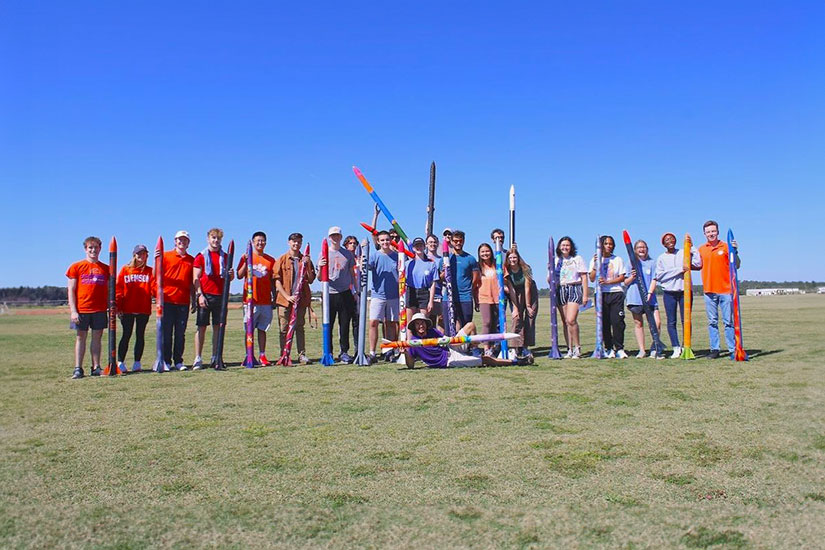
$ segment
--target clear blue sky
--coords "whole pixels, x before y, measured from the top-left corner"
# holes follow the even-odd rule
[[[436,225],[463,228],[472,252],[494,226],[507,227],[508,186],[517,186],[517,240],[527,261],[544,273],[547,236],[569,234],[589,255],[596,233],[620,235],[623,228],[648,241],[657,255],[662,231],[691,232],[700,243],[702,222],[711,217],[735,231],[743,253],[742,279],[823,280],[824,255],[808,251],[821,242],[825,175],[825,7],[821,1],[769,2],[498,2],[315,3],[229,2],[5,2],[0,4],[0,226],[8,250],[0,264],[0,286],[64,284],[67,265],[83,257],[82,240],[88,235],[119,238],[122,264],[138,241],[152,247],[159,233],[170,243],[175,230],[186,227],[193,236],[193,252],[205,246],[205,230],[217,224],[240,243],[260,228],[269,234],[268,252],[282,254],[289,232],[302,231],[316,253],[329,224],[363,238],[358,222],[370,219],[373,204],[350,170],[359,165],[410,236],[423,232],[430,161],[438,162]]]

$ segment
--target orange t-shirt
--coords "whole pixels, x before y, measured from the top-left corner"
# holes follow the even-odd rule
[[[121,270],[116,281],[116,295],[118,312],[132,314],[151,314],[151,301],[155,286],[155,281],[152,269],[145,265],[139,268],[126,265]]]
[[[191,301],[191,291],[193,283],[193,269],[194,259],[191,255],[187,254],[183,256],[178,255],[177,250],[172,250],[164,253],[163,258],[163,284],[164,303],[168,303],[176,305],[189,305]]]
[[[482,267],[481,285],[479,289],[479,303],[484,304],[498,304],[499,300],[499,288],[496,268]]]
[[[77,280],[76,295],[76,302],[78,313],[94,313],[107,311],[109,271],[109,266],[100,262],[92,263],[85,259],[71,265],[65,274],[68,278]]]
[[[255,305],[272,305],[272,283],[274,271],[275,259],[265,253],[260,255],[253,249],[252,262],[253,284],[253,297]],[[246,253],[240,259],[237,269],[246,264]],[[244,300],[247,292],[246,282],[246,278],[244,278]]]
[[[707,243],[701,245],[698,250],[702,260],[703,264],[701,271],[703,286],[704,293],[726,294],[731,294],[730,275],[730,264],[727,244],[720,239],[714,247]]]

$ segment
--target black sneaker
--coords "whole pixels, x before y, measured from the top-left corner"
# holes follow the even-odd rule
[[[355,359],[348,354],[349,353],[344,352],[338,357],[339,362],[347,364],[351,364],[354,360]]]
[[[720,351],[718,350],[711,350],[708,357],[710,359],[717,359],[720,355]]]
[[[72,379],[80,379],[84,377],[84,372],[82,368],[80,367],[75,367],[75,368],[73,372]]]
[[[100,376],[102,375],[102,371],[101,367],[98,366],[91,371],[91,376]]]
[[[375,364],[379,361],[378,360],[377,356],[373,353],[368,356],[369,363],[370,365]]]
[[[392,363],[394,360],[394,354],[392,350],[390,350],[382,354],[382,359],[387,362]]]

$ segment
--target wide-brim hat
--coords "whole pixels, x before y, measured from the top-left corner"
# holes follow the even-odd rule
[[[410,331],[413,323],[418,320],[424,320],[427,325],[427,329],[432,328],[432,321],[424,314],[419,312],[414,314],[408,322],[407,327]]]

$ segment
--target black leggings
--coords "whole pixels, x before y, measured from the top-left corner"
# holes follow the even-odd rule
[[[118,361],[121,362],[125,360],[134,325],[137,324],[136,328],[134,354],[135,361],[140,361],[143,354],[145,342],[144,338],[145,334],[145,330],[149,319],[149,314],[131,314],[125,313],[121,315],[122,333],[118,348]]]
[[[613,349],[616,351],[623,349],[625,328],[624,311],[624,292],[609,292],[602,295],[602,322],[604,346],[606,351]]]

